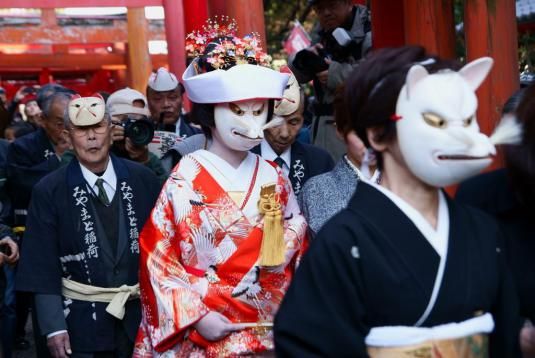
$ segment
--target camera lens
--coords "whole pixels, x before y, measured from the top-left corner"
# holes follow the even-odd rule
[[[135,146],[136,145],[141,146],[149,144],[152,140],[154,135],[154,129],[152,123],[145,119],[138,120],[129,120],[125,128],[125,136],[129,138]]]

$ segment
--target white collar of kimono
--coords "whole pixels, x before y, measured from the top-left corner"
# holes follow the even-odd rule
[[[79,164],[84,178],[94,192],[98,194],[98,190],[96,187],[96,183],[97,179],[102,178],[104,181],[104,187],[109,199],[113,198],[116,190],[117,182],[117,177],[113,165],[111,158],[109,158],[107,166],[105,171],[101,177],[96,175],[80,163]]]
[[[291,164],[291,147],[290,147],[284,151],[281,155],[277,155],[269,144],[264,138],[261,143],[261,156],[265,159],[270,161],[274,161],[277,157],[279,157],[284,160],[285,164],[286,164],[284,170],[289,169]],[[284,173],[288,174],[286,171]]]
[[[435,230],[424,217],[420,213],[404,200],[388,189],[373,182],[367,182],[385,195],[410,219],[439,255],[442,259],[446,256],[448,243],[449,231],[449,213],[446,199],[442,191],[438,190],[439,200],[437,222],[437,227]]]
[[[249,151],[247,155],[237,168],[235,168],[217,155],[206,150],[199,150],[194,153],[194,157],[205,167],[218,183],[225,191],[245,191],[248,189],[253,173],[252,167],[254,167],[257,156]]]

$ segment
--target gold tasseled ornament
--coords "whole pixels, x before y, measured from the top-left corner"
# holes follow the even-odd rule
[[[260,254],[260,266],[277,266],[283,264],[285,257],[285,252],[284,233],[282,208],[278,194],[276,192],[276,184],[266,184],[261,187],[260,198],[258,204],[259,212],[264,215],[263,239]]]

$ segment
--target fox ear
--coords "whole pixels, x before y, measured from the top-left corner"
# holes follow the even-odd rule
[[[423,79],[429,75],[428,71],[422,66],[420,65],[415,65],[410,68],[407,75],[406,80],[407,99],[410,98],[411,93],[416,84]]]
[[[481,84],[485,79],[490,71],[493,65],[493,59],[489,57],[482,57],[471,62],[465,65],[459,72],[459,73],[469,84],[471,88],[475,91]]]

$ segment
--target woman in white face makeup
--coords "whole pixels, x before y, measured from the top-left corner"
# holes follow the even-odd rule
[[[186,92],[193,104],[193,116],[211,142],[208,147],[184,156],[172,172],[164,187],[151,217],[140,238],[142,260],[140,282],[144,317],[134,355],[138,357],[167,355],[220,357],[245,355],[272,356],[274,351],[272,331],[273,318],[291,279],[303,245],[307,225],[299,211],[290,183],[276,165],[248,151],[261,142],[264,129],[278,123],[272,117],[274,99],[281,97],[289,77],[263,66],[265,57],[254,36],[241,39],[232,34],[220,32],[230,30],[222,26],[208,34],[194,34],[196,46],[206,43],[198,52],[205,54],[192,62],[182,77]]]
[[[492,60],[483,58],[466,65],[457,72],[459,66],[427,55],[422,47],[377,50],[349,77],[344,94],[345,108],[351,119],[351,127],[376,154],[382,177],[380,183],[360,182],[347,206],[319,231],[299,268],[277,316],[275,330],[277,354],[283,357],[323,356],[388,357],[416,356],[437,357],[488,357],[516,357],[518,352],[518,314],[515,293],[501,253],[499,231],[495,222],[480,212],[453,202],[441,188],[473,175],[490,163],[495,150],[489,138],[479,132],[475,118],[477,102],[474,92],[490,70]]]

